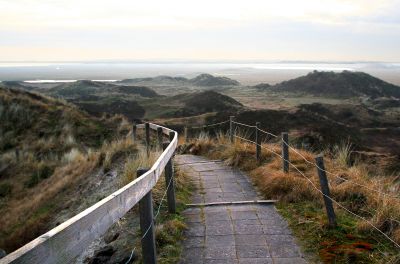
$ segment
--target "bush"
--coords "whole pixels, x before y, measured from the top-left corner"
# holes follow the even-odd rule
[[[12,185],[8,183],[4,183],[0,184],[0,198],[5,197],[11,194],[12,189]]]
[[[54,170],[50,166],[44,165],[39,168],[38,175],[40,179],[46,179],[52,175]]]
[[[44,164],[40,164],[38,168],[31,176],[28,181],[25,182],[25,186],[29,188],[36,186],[41,180],[49,178],[53,173],[54,171],[54,169],[49,166]]]

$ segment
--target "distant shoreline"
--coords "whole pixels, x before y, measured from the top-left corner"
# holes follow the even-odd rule
[[[317,61],[295,60],[220,60],[216,61],[212,60],[150,60],[103,60],[81,61],[45,61],[47,60],[39,61],[32,61],[28,60],[24,61],[1,61],[0,59],[0,64],[5,63],[25,63],[30,64],[34,63],[55,64],[273,64],[277,63],[292,64],[354,64],[400,64],[400,61],[335,61],[325,60]]]
[[[80,80],[26,80],[22,82],[31,83],[71,83],[79,81]],[[116,82],[121,80],[91,80],[89,81],[100,82]]]
[[[0,80],[7,81],[25,81],[41,83],[68,82],[79,80],[115,81],[117,80],[158,76],[162,75],[191,78],[202,73],[208,73],[217,76],[224,76],[232,78],[240,82],[244,85],[253,85],[261,83],[266,83],[273,84],[301,76],[315,70],[320,71],[332,71],[339,72],[344,70],[365,72],[391,83],[400,85],[400,63],[364,62],[338,63],[338,62],[263,62],[250,63],[202,62],[180,62],[177,61],[173,62],[55,62],[0,62]]]

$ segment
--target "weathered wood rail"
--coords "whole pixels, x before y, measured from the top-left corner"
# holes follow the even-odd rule
[[[15,251],[0,260],[0,264],[17,263],[41,263],[71,263],[78,256],[97,238],[106,232],[109,228],[129,211],[132,207],[140,202],[143,197],[150,193],[162,174],[166,166],[171,168],[171,160],[177,147],[178,139],[178,135],[176,131],[154,124],[150,124],[134,126],[132,135],[136,138],[136,128],[147,128],[146,134],[149,134],[149,129],[158,131],[158,136],[159,144],[162,139],[162,134],[168,136],[170,141],[163,152],[151,168],[142,175],[133,181],[87,209]],[[168,177],[172,177],[169,172]]]

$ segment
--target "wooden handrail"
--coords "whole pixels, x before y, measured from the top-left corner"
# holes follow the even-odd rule
[[[149,171],[100,201],[68,220],[1,259],[0,264],[17,263],[70,263],[88,247],[90,243],[103,234],[117,221],[122,217],[135,205],[154,187],[161,175],[166,165],[173,155],[176,149],[178,140],[178,136],[177,132],[165,127],[154,124],[150,124],[150,129],[155,130],[160,127],[166,136],[173,132],[174,136],[170,143],[150,169]],[[137,128],[144,128],[144,125],[138,125]]]

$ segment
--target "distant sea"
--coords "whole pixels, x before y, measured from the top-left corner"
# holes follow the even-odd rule
[[[0,62],[0,81],[13,80],[36,82],[62,82],[79,80],[83,79],[105,81],[113,81],[130,78],[149,77],[161,75],[178,76],[190,78],[202,73],[208,73],[219,76],[225,76],[239,81],[244,84],[254,84],[263,82],[272,84],[300,76],[308,73],[314,70],[323,71],[332,71],[339,72],[344,70],[353,71],[362,71],[370,74],[387,81],[400,85],[400,63],[370,62],[337,63],[323,62],[279,62],[257,63],[218,63],[182,62],[93,62],[75,62],[71,63],[59,62]]]

